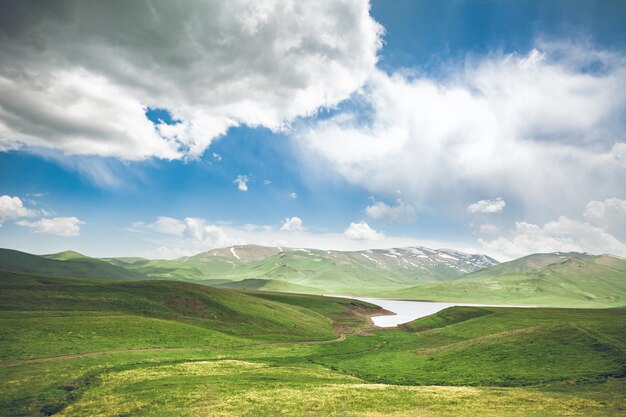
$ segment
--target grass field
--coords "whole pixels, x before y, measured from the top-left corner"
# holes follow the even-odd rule
[[[381,311],[370,304],[348,299],[256,291],[233,291],[173,282],[106,282],[0,273],[0,328],[1,368],[0,415],[13,416],[191,416],[336,415],[397,416],[414,415],[437,416],[553,416],[624,415],[626,310],[622,309],[591,310],[454,307],[395,329],[375,330],[368,326],[367,316]]]

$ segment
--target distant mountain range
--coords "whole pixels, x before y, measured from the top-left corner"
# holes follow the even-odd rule
[[[304,293],[379,296],[400,298],[483,303],[526,304],[572,306],[621,306],[626,304],[626,260],[608,255],[595,256],[579,253],[559,253],[535,254],[509,262],[501,263],[485,255],[464,253],[452,250],[414,247],[357,251],[340,251],[247,245],[238,245],[171,260],[152,260],[136,257],[96,259],[71,251],[41,256],[0,248],[0,270],[40,275],[117,280],[142,280],[151,279],[185,281],[226,288]]]
[[[348,291],[374,291],[393,288],[403,288],[420,282],[450,279],[498,264],[495,259],[479,254],[468,254],[446,249],[435,250],[421,247],[400,248],[381,250],[351,251],[340,251],[259,246],[255,245],[239,245],[226,248],[212,250],[193,256],[170,260],[107,259],[113,264],[157,279],[175,279],[199,281],[216,286],[262,289],[271,284],[274,289],[284,283],[285,290],[294,290],[297,285],[303,292],[330,293],[344,293]]]

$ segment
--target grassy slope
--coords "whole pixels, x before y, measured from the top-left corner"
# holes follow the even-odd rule
[[[238,281],[229,281],[222,283],[212,285],[219,288],[225,288],[249,290],[256,290],[273,291],[312,294],[321,293],[321,290],[317,288],[309,287],[291,283],[275,279],[259,279],[251,278]]]
[[[370,338],[350,337],[344,346],[322,346],[315,362],[374,381],[415,385],[456,385],[519,386],[563,382],[603,381],[608,377],[626,377],[626,309],[605,310],[543,309],[454,307],[404,326],[404,329],[381,332]]]
[[[91,278],[117,280],[133,280],[146,279],[146,276],[136,271],[132,271],[97,259],[86,257],[75,252],[68,251],[57,254],[44,256],[39,256],[8,249],[0,249],[0,270],[22,273],[83,278]]]
[[[270,300],[292,305],[300,306],[328,317],[335,322],[335,325],[339,331],[346,333],[353,333],[355,329],[359,329],[370,323],[370,316],[388,313],[378,306],[354,299],[311,295],[256,291],[248,291],[247,293],[256,297]]]
[[[160,281],[128,282],[106,282],[31,276],[0,271],[0,306],[2,310],[2,352],[14,359],[23,358],[27,349],[15,349],[16,344],[21,340],[36,340],[44,347],[48,343],[54,354],[98,350],[98,342],[111,337],[120,342],[119,347],[186,346],[192,337],[180,338],[174,335],[183,333],[193,326],[196,335],[204,334],[192,345],[199,346],[219,332],[222,339],[241,338],[272,341],[285,340],[310,340],[331,339],[336,337],[331,319],[301,307],[258,298],[243,293],[191,284]],[[133,316],[133,330],[115,332],[131,325],[126,316]],[[107,347],[119,343],[109,340]],[[96,327],[92,328],[88,323],[100,323]],[[160,319],[149,323],[145,318]],[[109,315],[109,319],[102,319],[102,315]],[[70,345],[74,350],[63,350]]]
[[[42,257],[49,259],[63,260],[76,259],[85,259],[90,258],[78,252],[70,250],[66,250],[68,251],[64,251],[56,253],[46,255],[42,255]]]
[[[104,282],[0,272],[0,350],[4,361],[90,351],[163,347],[211,347],[208,351],[121,352],[102,356],[2,368],[0,379],[0,409],[7,415],[48,415],[62,410],[61,415],[172,415],[361,415],[413,415],[418,408],[423,415],[488,416],[515,415],[624,415],[624,381],[626,362],[626,310],[531,309],[455,307],[396,329],[372,332],[368,337],[350,335],[345,342],[323,345],[249,346],[260,341],[275,341],[331,339],[338,327],[362,326],[364,313],[371,314],[371,306],[353,300],[294,294],[230,291],[177,282]],[[613,259],[595,259],[604,268],[616,268]],[[231,348],[248,344],[248,349]]]
[[[626,305],[626,260],[603,255],[575,258],[535,269],[529,272],[518,272],[513,269],[507,271],[504,264],[451,281],[423,284],[403,290],[385,292],[386,296],[419,299],[485,303],[499,303],[564,306],[571,307],[617,307]]]
[[[14,415],[41,415],[43,411],[58,411],[69,404],[60,415],[76,416],[83,415],[113,416],[118,415],[192,416],[211,415],[363,415],[414,415],[416,408],[425,416],[514,416],[576,416],[623,415],[625,311],[621,310],[516,309],[455,307],[397,330],[375,331],[368,337],[350,336],[345,342],[328,345],[300,345],[265,347],[235,350],[129,353],[19,366],[5,369],[0,392],[0,407]],[[307,306],[321,314],[339,310],[351,300],[331,299],[298,295],[262,294],[267,299]],[[423,384],[440,384],[457,386],[414,386]],[[408,385],[380,385],[381,381]]]
[[[533,254],[510,261],[501,263],[486,269],[468,275],[465,277],[475,276],[490,277],[497,277],[503,275],[517,273],[528,273],[538,271],[550,265],[555,264],[562,263],[570,259],[579,259],[583,260],[593,258],[593,256],[588,254],[573,252],[567,253],[541,253]]]

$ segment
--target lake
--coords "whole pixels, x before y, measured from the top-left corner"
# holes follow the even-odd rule
[[[377,305],[391,312],[395,313],[395,315],[379,316],[371,316],[372,320],[377,327],[395,327],[401,324],[409,322],[419,318],[434,314],[446,308],[454,306],[459,304],[444,303],[438,302],[408,301],[371,298],[361,298],[353,297],[356,299]]]

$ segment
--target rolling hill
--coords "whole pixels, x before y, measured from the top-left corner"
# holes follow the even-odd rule
[[[13,272],[66,277],[99,279],[116,280],[144,280],[149,278],[140,272],[123,268],[102,260],[88,257],[73,251],[68,251],[50,255],[40,256],[9,249],[0,249],[0,270]]]
[[[302,307],[296,303],[285,303],[275,300],[257,297],[250,293],[181,282],[161,281],[120,281],[116,282],[69,278],[61,278],[0,271],[0,308],[4,322],[3,340],[7,343],[31,337],[24,333],[35,332],[39,342],[45,345],[52,342],[45,323],[55,321],[68,328],[60,344],[65,347],[74,346],[78,349],[89,340],[99,340],[105,333],[117,339],[115,327],[124,326],[123,321],[128,320],[138,323],[149,317],[153,325],[144,329],[135,329],[139,333],[125,335],[129,342],[167,320],[167,326],[186,328],[194,334],[203,329],[220,332],[219,338],[251,338],[255,340],[315,340],[335,338],[334,323],[330,318],[309,308]],[[355,300],[335,299],[324,297],[324,303],[350,307]],[[107,317],[99,328],[80,328],[80,323],[94,321]],[[356,301],[356,305],[366,310],[379,311],[379,307]],[[177,345],[177,341],[165,335],[160,335],[166,338],[166,344]]]
[[[572,253],[566,254],[538,254],[508,262],[449,281],[424,283],[403,290],[386,292],[385,296],[418,299],[482,303],[541,305],[578,307],[620,307],[626,305],[626,260],[609,255],[594,256],[585,254]]]
[[[414,415],[416,409],[429,411],[427,415],[483,416],[520,415],[623,415],[625,309],[453,307],[394,329],[368,328],[368,317],[382,312],[373,305],[351,299],[261,291],[223,289],[175,281],[109,281],[0,271],[0,367],[0,407],[6,415],[24,416],[143,415],[390,415]],[[486,269],[460,278],[430,282],[441,286],[538,274],[567,288],[558,278],[566,276],[589,280],[588,291],[615,284],[614,293],[620,294],[624,261],[615,257],[571,254],[552,262],[529,259],[503,267],[494,275]],[[240,285],[288,285],[285,281],[243,280]],[[52,254],[66,263],[83,258],[77,253]],[[578,292],[576,281],[568,296]]]
[[[500,263],[483,255],[472,255],[444,249],[410,248],[345,252],[246,245],[240,245],[206,252],[173,260],[151,260],[140,258],[91,258],[72,251],[40,256],[7,249],[0,249],[0,270],[29,274],[110,280],[161,280],[191,282],[222,288],[317,294],[339,294],[472,303],[542,305],[570,307],[609,307],[626,305],[626,260],[608,255],[596,256],[580,253],[556,253],[534,254],[508,262]]]
[[[279,280],[271,279],[259,279],[251,278],[238,281],[228,281],[223,283],[211,284],[212,286],[220,288],[226,288],[248,290],[259,290],[311,294],[321,294],[321,290],[317,288],[303,286]]]

